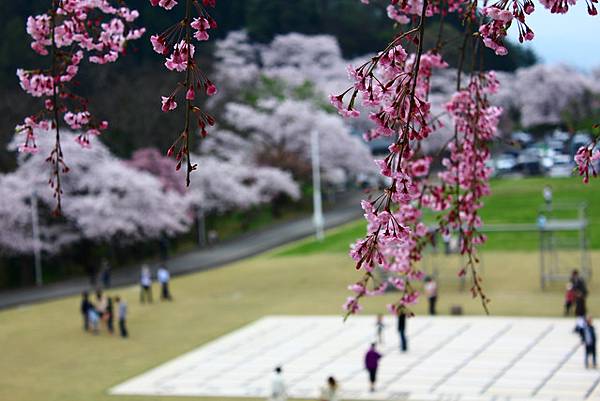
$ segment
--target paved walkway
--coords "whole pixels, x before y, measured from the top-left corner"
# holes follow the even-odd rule
[[[363,367],[364,354],[375,335],[375,316],[353,316],[344,323],[340,316],[268,316],[132,378],[109,390],[110,394],[129,395],[268,398],[272,368],[281,364],[289,398],[316,399],[319,395],[318,390],[328,376],[333,375],[340,383],[340,399],[369,400],[440,401],[600,401],[600,374],[597,369],[584,369],[583,348],[577,335],[573,333],[573,319],[552,318],[416,316],[407,323],[408,353],[399,352],[395,318],[385,317],[384,344],[378,347],[383,356],[377,374],[377,392],[369,392],[366,372]]]
[[[177,275],[206,270],[219,267],[234,261],[258,254],[287,243],[309,236],[314,232],[314,228],[311,216],[287,222],[279,223],[261,230],[253,231],[211,247],[172,257],[168,263],[172,275]],[[7,290],[0,292],[0,309],[57,298],[73,295],[89,288],[89,279],[83,277],[46,285],[40,288],[32,287],[14,290]],[[362,194],[356,193],[338,201],[335,209],[324,213],[325,223],[326,228],[331,228],[351,221],[361,216],[362,212],[359,204]],[[113,270],[111,280],[113,287],[130,285],[138,282],[140,266]],[[154,270],[157,265],[150,265]]]

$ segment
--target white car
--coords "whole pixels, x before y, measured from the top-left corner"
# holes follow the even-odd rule
[[[572,175],[574,167],[575,167],[574,162],[571,156],[564,154],[558,154],[554,156],[554,163],[552,167],[548,171],[548,175],[551,177],[569,177]]]
[[[495,161],[495,169],[498,174],[507,173],[512,171],[516,167],[517,163],[517,158],[510,154],[501,154]]]

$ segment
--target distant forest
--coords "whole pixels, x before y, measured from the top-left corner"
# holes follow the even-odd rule
[[[174,74],[168,74],[162,66],[163,59],[152,51],[148,38],[152,34],[161,32],[181,18],[176,9],[169,12],[151,6],[148,0],[131,0],[128,5],[140,11],[139,25],[147,28],[147,34],[127,49],[132,55],[122,58],[114,65],[100,67],[86,64],[80,77],[81,92],[93,99],[91,106],[93,113],[110,120],[111,129],[102,139],[118,156],[128,157],[134,149],[152,145],[166,150],[180,127],[180,117],[176,112],[148,120],[145,115],[159,111],[157,104],[161,91],[166,92],[173,84]],[[224,37],[229,31],[245,29],[254,41],[269,42],[277,34],[296,32],[308,34],[328,34],[336,37],[346,58],[353,57],[373,52],[385,46],[393,34],[394,28],[385,11],[386,1],[380,1],[368,7],[355,0],[218,0],[213,15],[219,25],[217,30],[211,33],[211,41],[200,47],[201,60],[210,71],[212,48],[215,38]],[[14,127],[27,113],[37,109],[39,102],[21,93],[15,73],[17,68],[30,68],[43,67],[48,60],[37,56],[30,48],[30,38],[24,29],[27,16],[41,13],[47,10],[50,0],[0,1],[0,83],[3,92],[0,101],[0,172],[14,169],[14,155],[4,150],[13,135]],[[518,46],[509,46],[509,56],[498,57],[486,49],[484,56],[485,68],[508,71],[534,64],[537,57],[530,51]],[[459,37],[462,27],[459,21],[446,18],[444,34],[448,41]],[[439,23],[434,22],[428,29],[432,46],[437,38]],[[444,54],[451,65],[456,64],[456,54]]]

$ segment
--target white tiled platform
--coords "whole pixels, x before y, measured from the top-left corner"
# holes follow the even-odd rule
[[[511,401],[534,400],[555,401],[600,400],[600,371],[583,369],[583,350],[576,335],[572,333],[573,321],[569,319],[475,317],[416,317],[408,321],[409,353],[400,353],[394,318],[386,317],[385,343],[379,350],[384,354],[378,374],[378,390],[374,393],[368,393],[367,373],[363,370],[363,356],[374,336],[374,317],[365,316],[351,317],[345,324],[340,317],[310,316],[302,317],[274,316],[264,318],[110,389],[111,394],[204,396],[225,397],[267,397],[270,374],[275,366],[282,365],[289,395],[294,398],[316,398],[320,387],[331,374],[340,381],[343,399],[411,400],[418,401]]]

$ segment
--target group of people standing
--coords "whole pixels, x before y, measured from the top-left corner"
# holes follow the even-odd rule
[[[586,368],[589,368],[591,359],[591,365],[595,368],[597,367],[596,358],[596,340],[595,329],[592,322],[592,318],[588,314],[586,302],[588,291],[585,281],[579,274],[578,270],[573,270],[570,277],[569,281],[566,286],[564,312],[565,316],[569,316],[572,308],[576,317],[576,322],[574,331],[581,337],[581,341],[585,348],[585,357],[584,364]]]
[[[82,292],[80,311],[83,321],[83,327],[84,331],[98,334],[100,330],[100,326],[104,326],[109,334],[114,334],[115,308],[118,313],[116,316],[118,320],[119,331],[121,338],[127,338],[128,334],[126,321],[127,317],[127,305],[126,301],[117,296],[113,298],[105,295],[100,289],[95,292],[95,301],[93,301],[87,291]]]
[[[153,303],[152,288],[153,279],[151,271],[148,265],[143,265],[141,269],[140,278],[140,303]],[[167,268],[164,264],[161,264],[157,271],[156,277],[161,287],[160,296],[161,300],[166,300],[171,301],[172,299],[169,286],[170,278],[170,274]]]
[[[117,320],[119,333],[122,338],[127,338],[129,335],[127,327],[127,321],[128,309],[127,302],[119,296],[111,297],[106,295],[101,289],[97,289],[94,294],[90,295],[89,291],[83,291],[81,297],[80,311],[83,321],[83,327],[84,331],[99,335],[101,328],[105,328],[108,333],[112,335],[115,331],[114,321]],[[146,264],[141,267],[140,280],[140,303],[152,303],[152,288],[153,280],[150,268]],[[166,266],[162,264],[157,271],[156,277],[161,286],[160,295],[161,300],[172,300],[169,284],[170,280],[170,274]],[[110,286],[110,273],[104,273],[101,277],[101,281],[105,289]],[[102,272],[111,272],[107,262],[103,261],[103,267]]]

